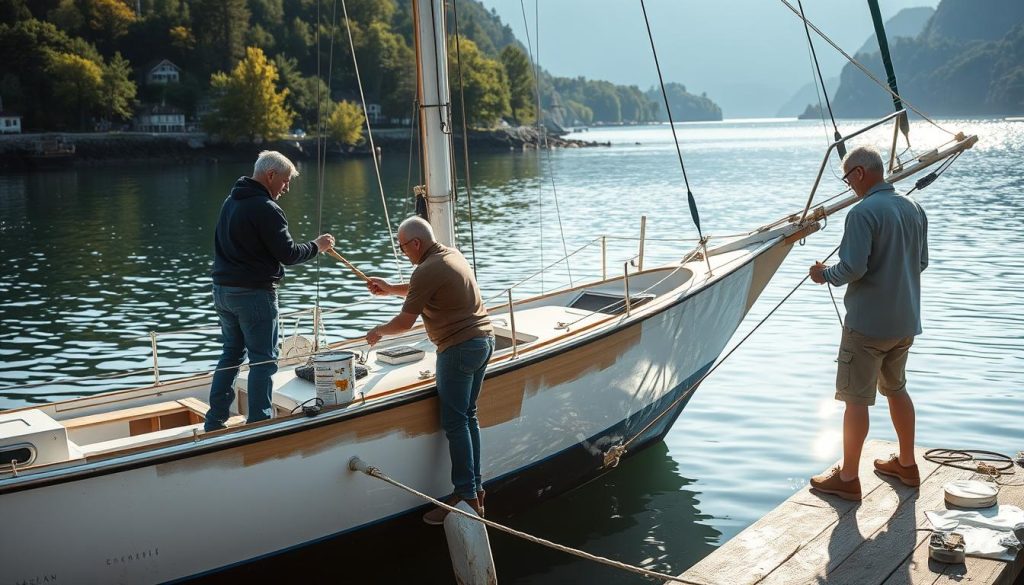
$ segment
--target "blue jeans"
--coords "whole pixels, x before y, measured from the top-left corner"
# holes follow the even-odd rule
[[[494,337],[486,336],[471,339],[448,348],[437,355],[436,368],[436,378],[440,407],[441,424],[448,439],[451,462],[451,479],[457,496],[463,499],[474,499],[478,490],[482,488],[481,473],[481,455],[480,434],[476,404],[481,388],[487,364],[494,349]]]
[[[248,353],[250,368],[247,387],[248,403],[248,422],[251,423],[271,418],[272,375],[277,372],[278,344],[278,307],[276,291],[217,285],[213,286],[214,305],[217,311],[222,332],[223,350],[211,383],[210,408],[206,416],[204,428],[208,431],[222,428],[229,416],[229,408],[235,397],[233,386],[238,370]]]

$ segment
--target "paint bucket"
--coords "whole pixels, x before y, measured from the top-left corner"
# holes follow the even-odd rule
[[[324,406],[330,406],[346,404],[352,402],[354,398],[356,378],[355,369],[355,356],[352,352],[343,351],[320,354],[313,357],[314,374],[314,381],[317,397],[323,400]]]

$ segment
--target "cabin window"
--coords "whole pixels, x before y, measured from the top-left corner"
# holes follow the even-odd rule
[[[569,304],[570,308],[613,315],[625,314],[625,295],[612,293],[592,291],[584,291]],[[637,294],[630,296],[631,308],[636,308],[656,297],[652,294]]]
[[[25,466],[30,464],[36,459],[36,451],[35,447],[29,444],[19,444],[15,445],[0,447],[0,469],[10,468],[13,461],[16,466]]]

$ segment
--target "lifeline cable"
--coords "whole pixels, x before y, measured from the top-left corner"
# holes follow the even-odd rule
[[[691,190],[680,147],[662,74],[645,6],[644,0],[639,0],[642,10],[656,68],[660,87],[664,102],[669,123],[687,191],[687,197],[692,219],[697,229],[699,238],[704,240],[700,223],[700,218],[695,199]]]

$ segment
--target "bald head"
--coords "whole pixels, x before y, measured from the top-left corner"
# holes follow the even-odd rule
[[[427,221],[417,216],[413,216],[408,218],[401,223],[398,229],[398,236],[401,241],[409,240],[417,238],[424,244],[424,248],[435,242],[435,239],[432,228]]]

